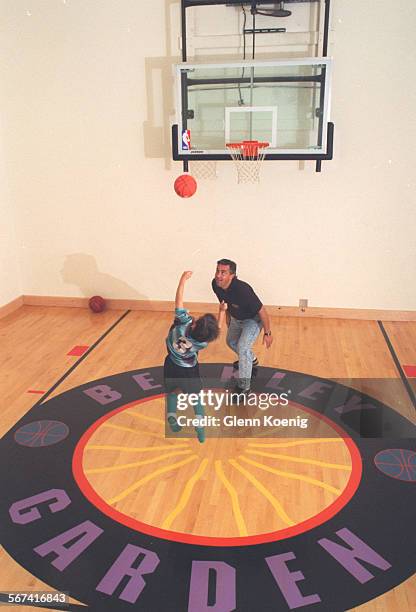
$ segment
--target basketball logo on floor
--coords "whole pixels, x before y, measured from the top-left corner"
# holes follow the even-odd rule
[[[383,474],[402,481],[409,482],[416,482],[416,453],[407,449],[399,448],[395,449],[388,449],[380,451],[376,456],[374,460],[376,466]]]
[[[69,433],[69,428],[64,423],[50,420],[41,420],[39,421],[35,421],[22,426],[14,434],[15,440],[19,445],[33,447],[39,447],[53,445],[58,443],[65,439]]]

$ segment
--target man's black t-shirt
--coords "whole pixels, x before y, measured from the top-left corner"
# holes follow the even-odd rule
[[[219,287],[213,278],[212,284],[213,292],[217,295],[219,302],[225,301],[228,307],[228,311],[233,318],[240,320],[254,318],[262,307],[262,303],[249,284],[234,277],[229,287],[225,290]]]

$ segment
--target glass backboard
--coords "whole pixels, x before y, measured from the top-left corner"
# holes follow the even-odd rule
[[[311,159],[317,159],[327,153],[327,131],[329,119],[331,69],[331,60],[327,58],[308,58],[304,59],[262,61],[258,60],[210,64],[194,64],[184,63],[176,66],[177,99],[177,125],[173,131],[174,159],[229,159],[225,144],[245,140],[257,140],[269,143],[266,159],[299,157],[306,156]]]

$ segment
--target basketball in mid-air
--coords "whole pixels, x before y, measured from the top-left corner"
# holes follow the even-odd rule
[[[174,183],[174,188],[177,195],[181,197],[185,198],[193,196],[197,189],[197,183],[193,176],[189,174],[183,174],[176,179]]]
[[[106,304],[104,299],[100,296],[94,296],[90,298],[88,303],[89,305],[90,310],[96,313],[102,312],[105,308]]]

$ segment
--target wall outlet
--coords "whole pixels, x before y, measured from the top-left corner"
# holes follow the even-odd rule
[[[308,307],[308,299],[299,299],[299,307],[302,309],[304,309]]]

